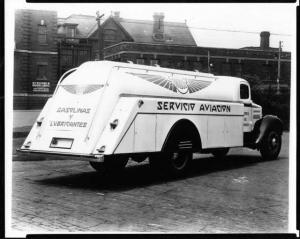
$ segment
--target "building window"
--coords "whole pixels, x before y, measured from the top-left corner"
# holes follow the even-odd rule
[[[222,63],[222,74],[226,76],[231,76],[231,64],[226,62],[224,63]]]
[[[271,65],[267,64],[264,64],[262,67],[262,71],[261,69],[262,75],[262,79],[264,82],[265,83],[271,83]]]
[[[202,71],[203,67],[202,62],[198,61],[194,61],[196,62],[193,62],[193,70],[195,70]]]
[[[184,71],[185,67],[185,61],[183,60],[176,62],[176,69],[183,69]]]
[[[72,38],[76,37],[75,36],[75,29],[76,31],[75,27],[67,27],[67,37]]]
[[[158,63],[160,62],[156,59],[151,59],[150,61],[150,65],[153,66],[160,64]]]
[[[160,65],[162,66],[160,67],[164,67],[168,68],[169,66],[169,61],[167,60],[161,60]]]
[[[37,75],[36,80],[41,81],[46,81],[47,79],[47,64],[38,64],[37,67]]]
[[[194,64],[190,61],[186,60],[185,62],[184,60],[184,69],[186,70],[193,71],[194,70],[193,65]]]
[[[241,77],[242,75],[242,64],[238,63],[233,65],[234,76]]]
[[[74,66],[73,60],[74,61],[73,53],[72,49],[70,49],[64,48],[66,49],[61,49],[60,54],[60,58],[61,56],[60,62],[62,69],[67,69],[67,70]]]
[[[136,63],[139,64],[144,65],[145,64],[145,60],[142,58],[138,58],[137,60],[136,58]]]
[[[47,26],[45,25],[38,25],[38,42],[41,44],[47,44]]]

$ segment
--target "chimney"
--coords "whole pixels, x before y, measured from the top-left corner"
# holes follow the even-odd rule
[[[113,16],[114,18],[119,19],[120,17],[120,11],[116,11],[112,13],[115,14]]]
[[[269,48],[269,44],[270,32],[266,31],[262,31],[260,34],[260,48],[265,49]]]
[[[163,34],[164,32],[164,13],[160,13],[162,12],[158,13],[154,13],[153,18],[153,34]]]

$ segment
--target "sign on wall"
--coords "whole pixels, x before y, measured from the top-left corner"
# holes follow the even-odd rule
[[[43,93],[51,91],[50,90],[50,82],[46,81],[48,82],[42,82],[38,81],[40,82],[32,82],[32,91],[35,92],[43,92]]]

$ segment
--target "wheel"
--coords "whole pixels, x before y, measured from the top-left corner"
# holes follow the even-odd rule
[[[176,152],[164,153],[158,155],[152,156],[149,157],[149,160],[151,168],[158,171],[162,173],[166,173],[173,176],[180,176],[186,174],[189,169],[190,163],[192,159],[192,152],[183,151]]]
[[[104,162],[90,162],[91,167],[92,167],[98,172],[104,174],[109,173],[118,172],[125,168],[126,165],[128,161],[128,157],[120,156],[105,156],[104,158]]]
[[[259,150],[260,148],[261,157],[262,155],[263,160],[273,160],[277,159],[281,148],[282,139],[281,141],[281,135],[278,131],[274,130],[269,130],[263,138]]]
[[[168,166],[172,173],[177,174],[185,173],[188,169],[190,162],[192,159],[192,153],[190,152],[174,152],[170,154],[167,163],[168,161]]]
[[[149,156],[149,160],[150,168],[155,171],[157,171],[161,170],[162,166],[163,156],[165,155],[161,154],[157,154]]]
[[[104,162],[93,162],[91,161],[89,162],[92,168],[96,170],[96,171],[100,173],[104,173],[105,171],[105,169]]]
[[[194,124],[190,121],[186,119],[181,119],[176,122],[172,127],[169,132],[163,144],[161,154],[157,154],[149,159],[151,166],[156,169],[163,169],[163,173],[171,174],[173,176],[179,176],[184,174],[188,171],[190,167],[190,163],[192,159],[193,152],[198,152],[201,148],[201,139],[198,130]]]
[[[229,148],[217,148],[219,149],[214,149],[212,152],[213,156],[218,159],[223,159],[229,151]]]

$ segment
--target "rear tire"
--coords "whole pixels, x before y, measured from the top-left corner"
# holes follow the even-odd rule
[[[263,160],[274,160],[278,159],[279,151],[280,153],[281,145],[282,141],[280,132],[277,131],[273,129],[272,129],[268,131],[263,138],[259,149]]]
[[[104,158],[104,162],[90,162],[91,167],[101,174],[106,174],[111,173],[118,172],[124,169],[128,161],[128,157],[120,156],[105,156]]]
[[[164,155],[161,153],[159,154],[157,154],[149,156],[149,162],[150,168],[154,171],[160,171],[162,168],[162,162],[164,159],[163,160]]]
[[[105,169],[104,162],[90,162],[92,161],[89,162],[91,167],[95,170],[100,173],[104,173],[105,171]]]
[[[171,173],[176,175],[179,174],[183,174],[187,172],[189,168],[190,162],[192,159],[192,152],[186,152],[182,151],[184,152],[173,152],[168,155],[168,161],[167,159],[168,167]]]
[[[190,164],[192,159],[192,152],[184,151],[181,151],[177,152],[172,152],[164,153],[152,156],[149,157],[149,162],[152,169],[160,173],[167,173],[168,175],[175,176],[181,176],[187,173],[190,168]]]
[[[152,168],[159,169],[163,169],[162,172],[174,176],[180,176],[186,174],[190,168],[190,164],[193,156],[193,152],[198,152],[201,148],[201,139],[197,127],[190,121],[186,119],[181,119],[176,122],[172,127],[169,132],[162,147],[162,154],[155,154],[149,158],[150,164]]]
[[[229,151],[229,148],[220,148],[213,150],[212,153],[214,157],[218,159],[222,159],[225,158],[225,157]]]

